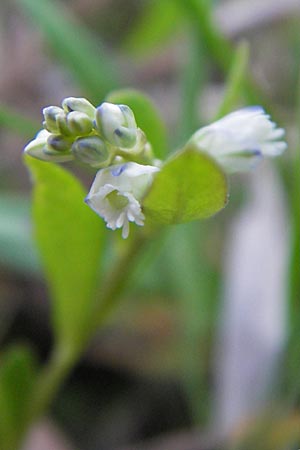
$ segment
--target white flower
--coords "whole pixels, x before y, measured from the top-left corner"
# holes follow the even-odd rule
[[[232,172],[249,170],[258,161],[264,157],[273,157],[279,155],[286,149],[287,145],[282,139],[285,133],[282,128],[277,128],[275,123],[270,120],[270,116],[266,114],[262,108],[258,106],[253,106],[244,108],[230,114],[208,126],[201,128],[192,136],[191,141],[196,144],[199,149],[206,152],[216,159],[227,171]]]
[[[144,225],[145,216],[142,212],[140,201],[152,183],[154,175],[159,170],[156,166],[142,165],[132,162],[115,165],[102,169],[98,171],[89,193],[85,201],[97,214],[105,220],[107,227],[113,230],[119,228],[123,228],[122,233],[122,238],[127,238],[129,234],[129,222],[134,222],[140,226]]]

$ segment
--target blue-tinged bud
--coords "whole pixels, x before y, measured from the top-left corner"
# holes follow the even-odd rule
[[[54,133],[58,133],[59,131],[57,124],[57,116],[60,114],[64,114],[64,112],[62,108],[54,106],[50,106],[43,109],[44,120],[43,124],[44,128],[50,132]]]
[[[65,112],[61,112],[63,113],[58,114],[56,118],[56,121],[58,130],[58,134],[60,134],[66,136],[71,136],[72,133],[68,125],[67,116]]]
[[[64,136],[62,135],[58,135],[50,134],[50,135],[47,140],[47,145],[50,151],[53,150],[57,152],[65,152],[70,151],[72,143],[72,141]]]
[[[85,135],[89,134],[92,130],[93,126],[93,122],[91,118],[86,114],[81,112],[75,111],[73,111],[67,114],[67,124],[70,131],[73,135],[78,136]]]
[[[52,162],[64,162],[72,160],[74,158],[71,152],[66,152],[56,151],[48,146],[48,140],[51,135],[47,130],[41,130],[37,135],[35,139],[28,143],[24,149],[24,153],[28,154],[30,156],[40,160]]]
[[[100,137],[96,136],[89,136],[87,137],[79,138],[73,143],[72,148],[72,152],[76,158],[82,162],[98,168],[105,167],[110,164],[111,160],[111,155],[107,147],[104,142]]]
[[[89,101],[84,98],[82,98],[68,97],[63,100],[62,105],[63,108],[67,113],[75,111],[84,113],[88,116],[93,120],[95,116],[96,109]]]
[[[117,105],[105,102],[96,109],[96,117],[95,119],[97,128],[104,140],[108,141],[111,145],[122,148],[129,149],[134,147],[137,141],[137,136],[138,130],[133,112],[127,105]]]

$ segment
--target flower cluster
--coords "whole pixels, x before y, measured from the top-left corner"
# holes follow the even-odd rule
[[[162,164],[153,157],[151,146],[142,130],[138,127],[132,110],[127,105],[117,105],[105,102],[96,108],[87,99],[70,97],[63,100],[61,107],[51,106],[43,110],[44,119],[43,123],[44,129],[37,134],[36,138],[25,147],[24,151],[31,156],[45,161],[64,162],[74,159],[99,169],[85,201],[97,214],[105,220],[107,227],[114,230],[122,227],[122,238],[128,238],[130,221],[140,226],[144,225],[143,200]],[[189,142],[193,143],[195,148],[210,155],[226,172],[247,171],[262,158],[277,156],[285,150],[286,144],[283,140],[284,130],[276,127],[261,107],[248,107],[230,114],[212,124],[199,129],[191,138]]]
[[[136,160],[146,164],[151,158],[151,148],[144,133],[137,127],[133,113],[127,105],[116,105],[105,102],[96,108],[87,99],[70,97],[63,100],[62,107],[50,106],[43,109],[44,119],[43,123],[44,129],[37,134],[36,138],[27,145],[24,150],[28,154],[43,161],[64,162],[74,159],[96,168],[103,168],[115,163],[120,157],[125,160]]]
[[[39,132],[34,140],[25,147],[24,151],[31,156],[45,161],[56,162],[66,162],[74,159],[99,169],[85,202],[101,217],[106,221],[107,227],[113,229],[122,228],[122,238],[127,238],[129,231],[129,221],[141,226],[145,223],[140,202],[147,189],[151,185],[154,175],[159,169],[154,164],[151,147],[143,131],[137,127],[136,121],[132,111],[127,105],[117,105],[105,102],[96,108],[87,99],[70,97],[63,100],[62,107],[50,106],[43,109],[44,119],[43,123],[44,129]]]

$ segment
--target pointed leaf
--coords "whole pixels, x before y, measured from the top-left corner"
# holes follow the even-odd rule
[[[147,219],[163,224],[174,224],[187,222],[198,219],[210,217],[220,210],[226,205],[227,199],[227,181],[224,173],[214,160],[204,153],[200,152],[191,145],[190,145],[182,151],[178,153],[167,162],[156,176],[150,191],[145,198],[143,202],[143,210]]]
[[[100,256],[103,242],[104,228],[102,222],[89,208],[84,202],[86,193],[80,182],[70,173],[61,167],[26,156],[26,163],[30,169],[35,183],[33,205],[33,215],[35,230],[35,235],[53,302],[53,316],[55,332],[58,338],[72,345],[80,344],[89,324],[95,299],[95,289],[98,277]]]

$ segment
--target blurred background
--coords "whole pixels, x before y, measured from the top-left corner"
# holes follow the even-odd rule
[[[84,96],[97,105],[115,88],[134,87],[149,95],[159,110],[168,130],[170,150],[178,148],[197,128],[214,120],[225,93],[233,49],[243,40],[248,41],[250,50],[249,79],[254,87],[236,107],[259,102],[286,131],[289,149],[279,161],[262,164],[256,172],[231,178],[231,199],[226,209],[208,221],[169,228],[163,238],[146,256],[135,276],[135,281],[115,316],[95,338],[55,399],[48,416],[33,428],[23,450],[205,450],[228,449],[295,450],[300,447],[300,356],[299,343],[300,262],[299,245],[300,209],[299,117],[300,4],[298,0],[221,0],[217,1],[199,0],[56,0],[1,0],[0,7],[0,342],[2,350],[15,343],[27,343],[34,349],[41,364],[47,359],[52,343],[48,295],[31,231],[30,214],[30,180],[22,159],[22,149],[40,128],[42,107],[60,104],[64,96]],[[89,188],[93,173],[70,166]]]

